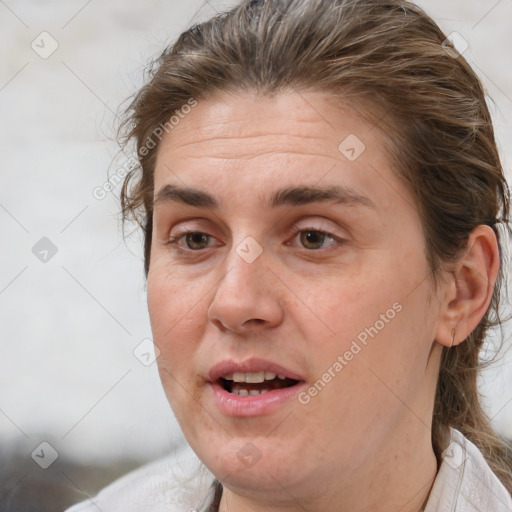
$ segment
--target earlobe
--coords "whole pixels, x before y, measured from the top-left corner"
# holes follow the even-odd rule
[[[479,225],[471,233],[468,239],[467,248],[455,263],[444,285],[445,291],[440,313],[440,317],[436,333],[436,341],[446,347],[456,346],[465,340],[478,325],[485,314],[491,301],[499,268],[499,249],[495,233],[489,226]]]
[[[450,348],[455,345],[459,343],[455,343],[456,329],[457,328],[453,328],[452,331],[452,341],[450,347]]]
[[[450,348],[458,345],[469,335],[470,331],[465,335],[459,334],[463,331],[464,323],[463,325],[462,315],[460,314],[448,316],[444,314],[438,325],[435,340],[442,345]]]

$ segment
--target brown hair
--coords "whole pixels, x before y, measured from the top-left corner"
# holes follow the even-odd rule
[[[170,119],[186,105],[219,91],[232,92],[255,91],[268,95],[288,90],[328,92],[343,101],[350,97],[392,140],[390,151],[398,174],[406,183],[416,199],[424,230],[427,260],[436,284],[444,262],[455,261],[466,245],[470,232],[480,224],[490,225],[498,236],[502,264],[504,246],[498,225],[505,226],[502,235],[509,234],[509,192],[496,146],[491,118],[480,81],[464,58],[458,55],[436,23],[418,7],[405,0],[246,0],[236,7],[186,31],[153,62],[146,85],[139,91],[128,109],[121,130],[121,144],[135,142],[140,166],[131,170],[124,182],[121,194],[123,222],[134,219],[145,232],[145,274],[149,269],[152,227],[153,173],[160,134],[173,128]],[[443,350],[433,414],[432,443],[439,465],[441,459],[442,437],[449,425],[458,429],[480,449],[492,469],[508,490],[512,492],[512,467],[509,447],[503,438],[494,432],[482,407],[477,386],[477,375],[483,364],[479,356],[487,330],[492,325],[500,325],[499,302],[504,273],[501,267],[489,310],[476,328],[462,344]]]

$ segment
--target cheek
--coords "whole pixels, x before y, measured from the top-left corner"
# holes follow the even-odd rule
[[[402,259],[403,265],[397,265],[393,255],[380,253],[375,255],[380,264],[366,267],[363,271],[344,276],[342,279],[326,281],[323,285],[311,287],[306,307],[296,309],[295,320],[302,328],[304,336],[315,349],[313,361],[314,374],[319,377],[329,371],[345,377],[335,380],[344,387],[343,394],[346,398],[349,389],[359,390],[353,399],[361,399],[365,391],[374,394],[380,376],[395,387],[400,396],[407,390],[407,382],[414,382],[426,363],[432,340],[432,330],[424,327],[434,324],[434,317],[429,308],[427,298],[429,285],[423,259],[419,256],[415,259],[408,255]],[[343,369],[333,370],[333,366],[338,360],[338,356],[342,356]],[[376,381],[372,389],[368,389],[368,381]]]
[[[204,322],[200,320],[206,318],[206,298],[201,289],[189,282],[182,280],[168,272],[162,272],[150,271],[148,278],[147,292],[148,308],[154,344],[159,350],[157,362],[165,390],[171,394],[178,383],[184,384],[192,378],[194,355],[202,337],[204,329]],[[174,382],[174,377],[178,382]]]
[[[153,334],[157,341],[165,341],[169,338],[176,338],[175,333],[191,327],[193,317],[197,321],[197,313],[204,304],[200,299],[205,292],[193,281],[181,278],[178,272],[170,267],[156,266],[149,271],[147,286],[148,308]]]
[[[155,268],[148,276],[147,294],[148,308],[154,344],[159,351],[157,362],[158,370],[164,391],[176,417],[183,430],[187,430],[190,417],[200,417],[200,410],[196,409],[197,403],[193,398],[197,391],[195,384],[194,364],[197,347],[201,340],[204,325],[198,320],[205,303],[199,302],[198,291],[191,284],[181,280],[167,271],[157,273]]]
[[[398,396],[407,403],[416,391],[423,385],[432,345],[435,341],[436,319],[436,305],[434,301],[431,305],[428,298],[431,287],[430,279],[424,279],[413,289],[405,290],[400,301],[402,309],[396,316],[385,328],[379,336],[382,340],[377,339],[372,351],[369,365],[373,372]]]
[[[320,285],[311,282],[308,288],[304,287],[297,295],[304,297],[303,304],[299,304],[295,307],[297,320],[308,333],[307,339],[311,340],[315,345],[325,344],[325,350],[317,351],[318,355],[332,356],[332,351],[336,352],[347,349],[351,341],[361,334],[360,338],[364,339],[365,329],[379,322],[378,328],[381,322],[380,315],[388,313],[388,318],[396,315],[392,305],[400,298],[400,291],[397,286],[397,282],[390,275],[366,270],[359,273],[353,273],[349,276],[327,281]]]
[[[302,406],[307,413],[306,423],[311,427],[322,429],[327,437],[338,437],[344,431],[345,441],[357,445],[372,445],[372,440],[378,444],[383,433],[404,408],[404,403],[410,403],[421,382],[422,369],[430,344],[425,344],[425,351],[420,345],[429,337],[416,326],[425,324],[420,314],[425,314],[424,288],[417,289],[417,295],[404,298],[405,293],[395,280],[382,277],[380,281],[359,282],[358,286],[344,287],[342,292],[335,287],[328,288],[319,304],[318,314],[334,333],[322,337],[316,329],[304,319],[301,324],[307,329],[311,347],[316,347],[312,354],[314,381],[309,389],[309,403]],[[317,320],[316,327],[323,325]]]

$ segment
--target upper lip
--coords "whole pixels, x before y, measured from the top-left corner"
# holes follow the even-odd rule
[[[272,372],[279,375],[283,375],[291,379],[299,381],[303,381],[304,379],[301,375],[274,362],[259,358],[251,358],[241,362],[236,362],[232,360],[223,360],[216,364],[209,370],[207,380],[210,382],[215,382],[223,376],[237,372],[243,373],[265,371]]]

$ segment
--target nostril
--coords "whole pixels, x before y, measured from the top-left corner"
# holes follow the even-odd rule
[[[257,318],[253,319],[251,319],[246,321],[245,324],[249,324],[250,325],[252,323],[261,324],[265,322],[265,320]]]

